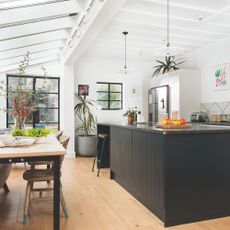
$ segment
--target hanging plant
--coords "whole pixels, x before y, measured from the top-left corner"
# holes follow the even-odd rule
[[[165,61],[156,60],[157,64],[158,63],[160,64],[153,67],[155,70],[152,76],[152,77],[156,77],[160,74],[165,74],[171,71],[175,71],[180,69],[179,66],[185,62],[184,60],[180,58],[181,59],[175,59],[175,56],[165,56]]]

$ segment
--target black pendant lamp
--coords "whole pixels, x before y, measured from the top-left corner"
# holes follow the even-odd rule
[[[125,58],[125,61],[124,66],[119,72],[122,74],[127,74],[128,73],[127,62],[127,37],[128,33],[129,32],[125,31],[121,33],[124,35],[125,39],[125,48],[124,53],[125,57],[124,55]]]

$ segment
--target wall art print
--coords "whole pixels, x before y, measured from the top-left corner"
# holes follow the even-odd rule
[[[218,90],[224,90],[229,89],[229,64],[225,63],[227,64],[222,64],[215,66],[214,72],[215,82],[215,88],[213,89]]]

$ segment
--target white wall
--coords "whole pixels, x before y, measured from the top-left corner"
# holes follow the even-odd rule
[[[202,48],[197,51],[197,63],[199,70],[200,68],[202,82],[201,85],[202,99],[201,99],[203,103],[215,102],[226,101],[230,101],[230,90],[214,91],[214,79],[213,75],[214,70],[214,66],[219,64],[228,63],[230,64],[230,37],[229,36],[228,38],[221,40],[206,46]]]
[[[25,74],[30,75],[44,76],[43,75],[43,71],[41,70],[41,66],[43,66],[46,68],[47,72],[47,76],[54,77],[60,77],[60,62],[58,61],[54,61],[46,63],[32,66],[31,66],[27,68]],[[6,98],[4,97],[0,97],[0,128],[5,128],[6,126],[6,115],[4,111],[2,110],[6,108]],[[18,69],[6,72],[0,72],[0,81],[6,81],[6,75],[9,74],[18,74]]]
[[[87,58],[80,58],[75,67],[75,90],[77,91],[78,84],[88,84],[90,88],[89,89],[89,98],[95,100],[97,99],[96,88],[96,82],[119,82],[123,83],[123,93],[124,91],[123,100],[124,104],[123,106],[123,110],[114,111],[98,110],[96,112],[97,118],[99,122],[122,122],[128,120],[121,115],[130,107],[136,106],[147,116],[147,108],[144,104],[147,100],[147,96],[144,96],[144,92],[149,88],[149,85],[145,85],[144,82],[147,79],[151,78],[152,70],[152,62],[130,61],[128,62],[128,66],[130,73],[126,75],[119,74],[118,72],[123,66],[123,60],[119,59]],[[137,95],[134,97],[131,92],[132,87],[137,89]]]

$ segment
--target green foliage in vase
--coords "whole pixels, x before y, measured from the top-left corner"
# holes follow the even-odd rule
[[[46,137],[50,134],[50,130],[48,129],[35,128],[26,130],[27,131],[23,130],[19,129],[21,128],[17,128],[12,132],[12,136],[19,136],[34,137]]]
[[[169,72],[172,71],[178,70],[180,69],[179,66],[185,62],[184,60],[180,58],[181,59],[175,59],[175,56],[165,56],[165,60],[164,61],[158,60],[155,61],[160,64],[153,67],[155,70],[152,76],[152,77],[156,77],[160,74],[164,74]]]
[[[76,130],[79,131],[80,131],[82,135],[87,136],[89,136],[95,129],[95,119],[93,114],[91,111],[91,107],[95,106],[94,105],[94,101],[90,99],[87,99],[86,96],[82,96],[76,93],[75,92],[75,96],[79,102],[74,106],[75,113],[79,119],[81,123],[80,127]]]

